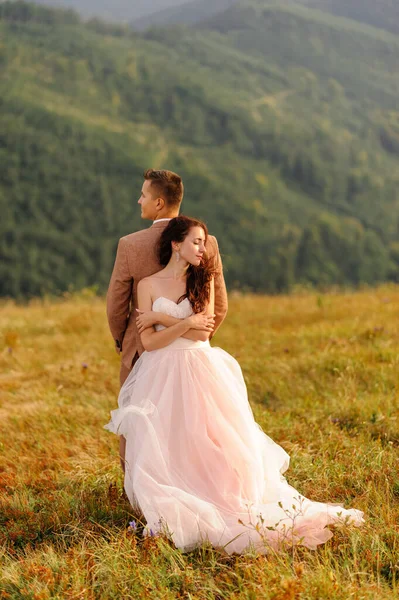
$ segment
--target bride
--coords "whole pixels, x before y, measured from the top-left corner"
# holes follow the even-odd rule
[[[241,370],[236,360],[222,349],[210,347],[209,339],[213,326],[214,294],[212,266],[206,261],[205,244],[208,233],[205,223],[180,215],[171,220],[162,235],[159,248],[160,262],[166,268],[138,284],[138,304],[143,316],[138,319],[142,342],[145,350],[122,387],[118,401],[119,408],[111,412],[111,421],[104,428],[126,438],[125,490],[131,504],[142,511],[147,523],[145,533],[166,533],[179,549],[188,551],[207,541],[216,547],[223,547],[229,553],[241,553],[251,548],[260,553],[294,544],[302,544],[311,549],[327,541],[333,534],[326,526],[348,524],[361,525],[364,513],[355,509],[345,509],[339,505],[314,502],[304,497],[288,484],[283,475],[289,464],[288,454],[264,433],[254,419]]]

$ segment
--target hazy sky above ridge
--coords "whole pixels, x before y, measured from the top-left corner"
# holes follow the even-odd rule
[[[125,21],[129,22],[163,9],[184,4],[188,0],[34,0],[38,4],[74,9],[84,16],[92,17],[97,16],[108,20]]]

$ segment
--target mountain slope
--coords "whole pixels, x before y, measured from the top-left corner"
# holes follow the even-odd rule
[[[149,15],[133,21],[132,25],[134,29],[143,30],[152,26],[164,26],[182,24],[186,24],[191,25],[210,18],[215,14],[221,13],[232,6],[237,0],[191,0],[190,2],[186,2],[178,6],[168,7],[162,10],[154,12]]]
[[[361,101],[363,97],[373,96],[374,102],[396,110],[399,90],[398,84],[397,55],[399,39],[391,34],[372,27],[295,5],[288,5],[282,8],[277,8],[259,0],[249,0],[234,5],[223,13],[218,14],[199,26],[204,31],[216,31],[224,35],[227,43],[240,51],[260,58],[266,56],[269,63],[292,68],[307,68],[319,76],[335,78]]]
[[[205,218],[222,247],[228,285],[273,292],[289,288],[294,282],[359,283],[397,277],[399,260],[398,181],[399,140],[398,79],[394,69],[399,57],[399,45],[392,35],[308,10],[265,8],[251,2],[228,9],[229,22],[215,18],[208,27],[151,30],[141,35],[97,23],[79,24],[60,11],[10,3],[0,4],[0,32],[6,43],[0,49],[3,76],[0,85],[0,206],[3,218],[0,224],[0,295],[27,295],[97,284],[106,289],[118,237],[140,227],[136,203],[144,167],[171,168],[183,174],[186,185],[184,212]]]
[[[384,29],[393,33],[399,34],[399,3],[394,0],[300,0],[301,3],[310,8],[315,8],[337,16],[343,17],[371,25],[375,27]]]
[[[281,0],[278,4],[280,8],[292,6],[302,6],[310,9],[314,9],[340,17],[343,17],[397,34],[399,33],[399,3],[388,0]],[[220,12],[220,18],[224,19],[223,12],[236,4],[239,0],[192,0],[183,3],[178,6],[171,6],[151,13],[133,21],[133,27],[138,30],[147,28],[151,26],[160,26],[182,24],[188,24],[192,25],[211,18]],[[272,0],[261,0],[256,3],[264,7],[269,6],[275,8],[277,3]],[[241,0],[238,4],[243,5],[246,3]]]
[[[238,0],[176,0],[133,0],[113,0],[112,4],[107,0],[35,0],[36,4],[76,10],[84,17],[96,17],[111,21],[132,22],[135,29],[144,29],[152,25],[160,26],[184,23],[191,24],[201,21],[223,11]],[[291,4],[298,4],[313,9],[317,9],[338,16],[344,17],[390,31],[395,34],[399,34],[399,4],[394,0],[279,0],[279,7]],[[268,0],[268,4],[276,6],[276,2]]]

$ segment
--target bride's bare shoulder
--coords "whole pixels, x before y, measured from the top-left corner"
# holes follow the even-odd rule
[[[152,275],[151,277],[147,277],[142,279],[138,282],[137,289],[140,290],[151,290],[152,286]]]
[[[144,278],[139,281],[138,285],[141,289],[145,288],[152,289],[152,286],[159,280],[164,278],[163,271],[165,270],[162,270],[150,276]]]

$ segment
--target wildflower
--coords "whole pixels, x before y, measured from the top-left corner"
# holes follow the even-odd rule
[[[147,526],[144,528],[143,535],[143,536],[148,537],[155,537],[156,535],[152,529]]]
[[[135,520],[131,520],[133,521],[129,522],[129,528],[133,530],[134,531],[136,531],[137,527],[137,524]]]

